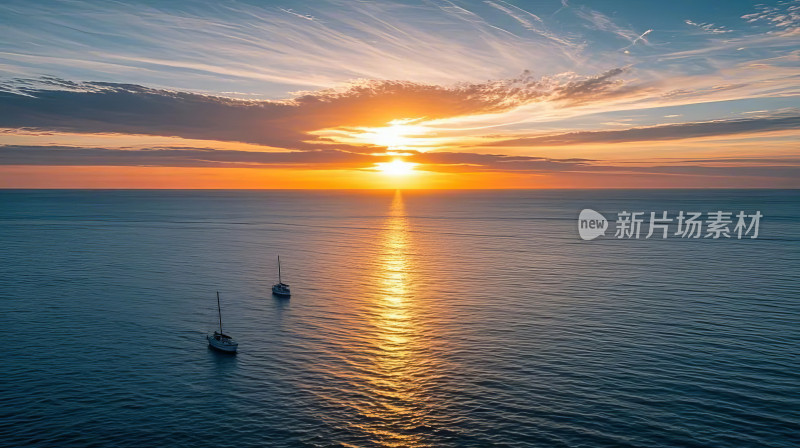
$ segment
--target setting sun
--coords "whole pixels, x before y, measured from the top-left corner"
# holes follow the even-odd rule
[[[364,141],[377,145],[386,147],[390,150],[402,149],[417,142],[419,136],[425,132],[422,126],[409,124],[412,120],[392,120],[387,127],[370,128],[366,128],[360,137]]]
[[[377,169],[388,175],[397,176],[406,175],[410,174],[414,172],[414,167],[419,164],[415,163],[407,162],[397,159],[396,159],[391,162],[376,163]]]

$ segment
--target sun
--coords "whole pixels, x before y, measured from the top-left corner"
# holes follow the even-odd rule
[[[399,159],[396,159],[390,162],[386,162],[376,163],[376,168],[380,171],[387,175],[396,176],[400,176],[412,174],[417,163],[406,162]]]
[[[381,128],[376,128],[369,137],[376,145],[385,146],[390,149],[394,149],[399,148],[410,143],[411,139],[405,136],[406,131],[402,125],[392,125],[392,126]]]
[[[375,145],[384,146],[391,150],[400,150],[413,145],[418,141],[418,137],[425,132],[423,127],[411,124],[417,120],[402,119],[404,120],[393,120],[389,122],[389,126],[373,128],[362,128],[362,134],[358,137],[362,140]]]

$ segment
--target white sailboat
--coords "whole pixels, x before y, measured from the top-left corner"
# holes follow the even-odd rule
[[[219,319],[219,331],[214,331],[213,335],[209,334],[206,336],[210,347],[217,350],[228,353],[236,353],[238,347],[238,343],[228,335],[224,334],[222,328],[221,310],[219,292],[217,292],[218,309]]]
[[[291,295],[290,288],[288,284],[282,282],[281,277],[281,271],[280,258],[278,255],[278,264],[279,282],[272,286],[272,291],[274,295],[284,297],[290,297]]]

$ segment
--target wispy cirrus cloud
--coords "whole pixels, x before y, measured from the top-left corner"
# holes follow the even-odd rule
[[[721,34],[730,33],[734,31],[729,29],[724,26],[716,26],[712,23],[698,23],[688,19],[683,21],[688,25],[702,29],[704,31],[715,34]]]
[[[740,17],[750,23],[764,22],[780,28],[796,28],[800,27],[800,1],[796,0],[779,2],[775,5],[761,4],[755,4],[756,12],[751,13]]]
[[[583,6],[576,11],[577,15],[589,23],[591,27],[597,30],[609,33],[629,42],[629,44],[618,50],[629,54],[630,49],[640,42],[646,45],[650,43],[646,40],[646,36],[654,31],[651,27],[642,32],[638,32],[628,26],[623,25],[599,11]]]
[[[538,62],[547,62],[545,75],[562,72],[573,66],[582,45],[544,27],[526,29],[521,22],[509,27],[501,18],[486,14],[488,4],[434,0],[420,3],[323,1],[289,7],[280,3],[225,3],[198,1],[189,6],[180,2],[162,4],[105,2],[94,0],[77,0],[66,3],[34,3],[11,0],[0,5],[0,24],[5,32],[0,47],[0,70],[16,76],[54,75],[69,78],[111,80],[204,92],[239,91],[258,92],[268,98],[283,98],[290,90],[333,87],[355,79],[402,79],[427,83],[446,83],[508,77]]]

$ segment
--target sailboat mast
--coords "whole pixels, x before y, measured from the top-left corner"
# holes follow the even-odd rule
[[[224,334],[223,333],[222,327],[221,312],[220,300],[219,296],[219,292],[217,290],[218,309],[219,319],[220,331],[220,335]]]
[[[280,258],[278,255],[278,259],[279,277],[279,283],[282,283],[281,276],[281,271]]]

